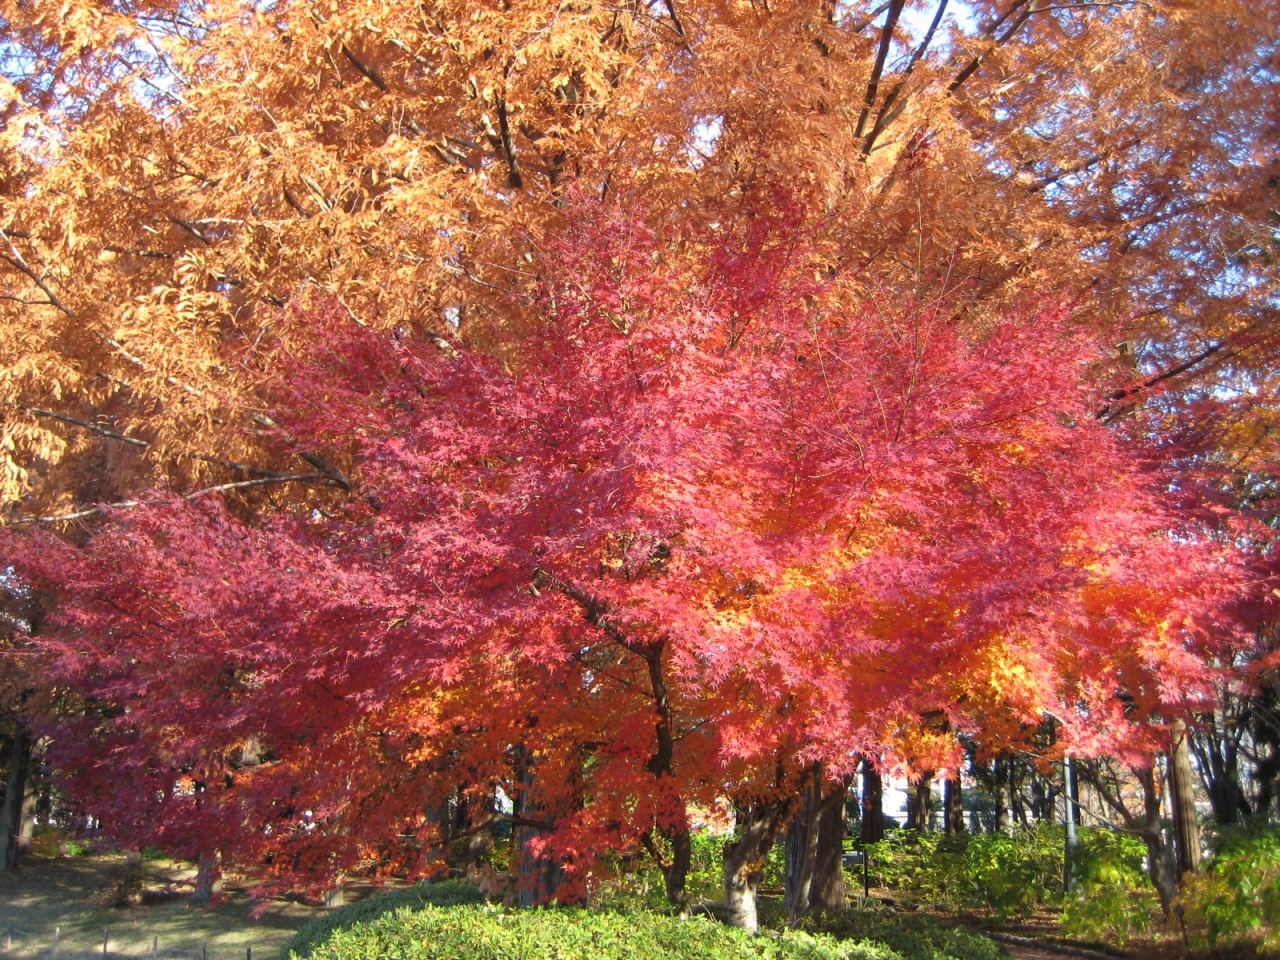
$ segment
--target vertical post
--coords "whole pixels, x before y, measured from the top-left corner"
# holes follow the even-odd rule
[[[202,944],[201,956],[202,960],[208,960],[207,955],[207,941],[204,941]]]
[[[58,954],[60,939],[60,926],[55,926],[55,933],[53,950],[52,954],[55,958]]]
[[[252,949],[251,945],[246,947],[246,960],[252,960]]]
[[[158,960],[158,936],[153,936],[152,960]]]
[[[6,946],[6,951],[11,950],[12,946],[13,924],[14,923],[10,922],[7,929]]]
[[[108,952],[108,929],[104,927],[103,932],[103,954],[104,960],[107,956]]]
[[[869,899],[869,851],[865,842],[863,845],[863,874],[864,896],[864,901]]]
[[[1064,882],[1065,891],[1070,894],[1074,890],[1074,880],[1072,864],[1078,841],[1076,827],[1077,814],[1074,805],[1077,801],[1078,794],[1075,784],[1073,762],[1070,754],[1065,754],[1063,762],[1065,815]]]

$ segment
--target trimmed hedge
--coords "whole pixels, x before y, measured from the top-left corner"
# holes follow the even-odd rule
[[[309,921],[285,947],[281,956],[330,960],[671,960],[983,960],[1004,960],[1008,955],[993,941],[967,930],[951,930],[914,918],[876,917],[870,923],[840,918],[826,922],[836,936],[822,930],[769,932],[756,937],[703,917],[685,920],[650,912],[558,908],[515,911],[485,904],[474,887],[459,881],[424,885],[375,897]],[[868,935],[845,937],[857,927]]]
[[[363,900],[324,913],[306,922],[282,948],[280,960],[288,960],[294,953],[300,958],[310,957],[316,949],[337,932],[376,922],[385,915],[404,910],[409,911],[417,910],[429,905],[443,907],[484,903],[485,899],[476,886],[466,880],[447,880],[433,883],[424,883],[371,896]]]

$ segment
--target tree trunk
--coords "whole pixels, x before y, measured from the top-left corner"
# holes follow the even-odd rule
[[[785,900],[789,915],[793,923],[811,909],[838,910],[844,907],[845,891],[843,868],[844,809],[848,793],[848,782],[837,783],[826,797],[822,795],[820,766],[814,783],[806,789],[802,807],[789,827],[786,840]]]
[[[932,789],[933,771],[927,771],[909,788],[908,795],[907,828],[915,829],[922,833],[930,832],[932,825]]]
[[[995,761],[993,767],[993,777],[995,789],[994,803],[996,808],[995,817],[995,830],[999,833],[1009,834],[1011,830],[1010,812],[1011,800],[1009,761],[1007,757],[998,757]]]
[[[835,792],[829,799],[829,804],[820,821],[817,847],[809,900],[810,909],[833,912],[845,909],[846,889],[843,859],[843,848],[846,831],[846,805],[848,801],[848,782],[842,782],[834,788]]]
[[[1150,767],[1136,771],[1143,790],[1145,820],[1141,826],[1140,833],[1147,848],[1147,859],[1148,873],[1157,891],[1164,914],[1168,918],[1177,894],[1173,858],[1164,837],[1161,813],[1161,799],[1158,790],[1156,769],[1154,764]]]
[[[1198,872],[1201,856],[1199,824],[1194,801],[1194,785],[1187,731],[1183,722],[1177,721],[1173,728],[1173,747],[1168,764],[1170,792],[1174,825],[1175,847],[1177,855],[1177,879],[1180,883],[1184,874]]]
[[[665,893],[670,904],[684,908],[687,904],[686,881],[691,866],[692,854],[691,836],[687,827],[680,827],[661,831],[660,835],[670,843],[672,853],[669,857],[661,850],[652,833],[642,836],[642,842],[651,857],[662,873],[664,880]]]
[[[963,816],[962,787],[961,779],[957,776],[948,778],[944,784],[944,810],[945,832],[949,834],[960,834],[965,832]]]
[[[865,845],[880,842],[884,837],[883,790],[882,778],[869,759],[864,759],[862,763],[863,787],[861,801],[861,843]]]
[[[31,745],[23,728],[18,725],[10,748],[8,770],[2,811],[0,811],[0,841],[3,845],[0,869],[8,870],[17,869],[22,848],[23,818],[26,783],[31,752]]]
[[[778,805],[765,808],[752,808],[740,820],[740,835],[735,839],[726,841],[723,848],[723,884],[727,925],[758,932],[757,893],[766,857],[777,834],[783,810]]]
[[[668,837],[672,847],[672,857],[670,862],[662,868],[667,899],[673,905],[683,907],[687,904],[686,880],[691,866],[692,854],[691,834],[687,828],[672,831]]]
[[[518,906],[525,907],[556,901],[565,872],[557,859],[535,851],[533,841],[551,832],[533,825],[520,825],[516,832],[519,853],[517,877]],[[533,762],[526,761],[517,810],[519,816],[528,820],[539,820],[545,818],[547,812],[536,796],[538,784]]]
[[[201,854],[199,861],[196,880],[192,900],[195,905],[203,907],[211,903],[215,895],[222,891],[221,852],[215,852]]]

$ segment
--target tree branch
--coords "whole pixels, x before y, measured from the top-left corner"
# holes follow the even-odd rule
[[[323,474],[314,473],[275,476],[221,484],[199,489],[182,496],[181,500],[190,501],[207,494],[255,487],[284,482],[317,482],[332,483]],[[131,500],[97,506],[64,514],[17,518],[4,523],[11,526],[39,523],[55,523],[87,518],[113,510],[128,510],[148,505],[147,501]]]
[[[0,254],[0,259],[10,264],[24,274],[45,294],[49,301],[48,305],[54,306],[69,317],[74,317],[75,313],[63,303],[29,264],[4,230],[0,227],[0,236],[10,251],[10,255]]]
[[[861,153],[864,158],[870,154],[875,142],[888,124],[900,114],[901,108],[891,114],[890,110],[904,88],[909,77],[926,52],[941,21],[947,6],[948,0],[941,0],[936,13],[926,33],[900,77],[878,112],[871,131],[867,135],[862,147]]]
[[[876,101],[879,83],[891,44],[894,28],[905,4],[905,0],[891,0],[882,33],[877,55],[864,97],[864,105],[860,114],[855,133],[855,137],[862,139],[870,112]]]

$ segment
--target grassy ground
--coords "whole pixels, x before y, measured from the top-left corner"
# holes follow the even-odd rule
[[[166,860],[146,861],[143,904],[125,908],[100,905],[104,885],[108,884],[111,872],[123,866],[123,856],[30,857],[18,871],[0,873],[0,951],[17,960],[37,957],[50,958],[57,930],[59,934],[59,960],[85,960],[102,957],[104,929],[108,937],[108,960],[150,957],[156,940],[160,960],[198,960],[206,943],[208,960],[238,960],[251,950],[254,960],[276,960],[281,946],[303,922],[316,914],[316,908],[284,901],[272,901],[259,919],[250,915],[255,905],[243,891],[230,889],[222,903],[204,910],[191,906],[189,882],[194,873],[190,865]],[[10,926],[13,930],[11,947],[5,951]]]

